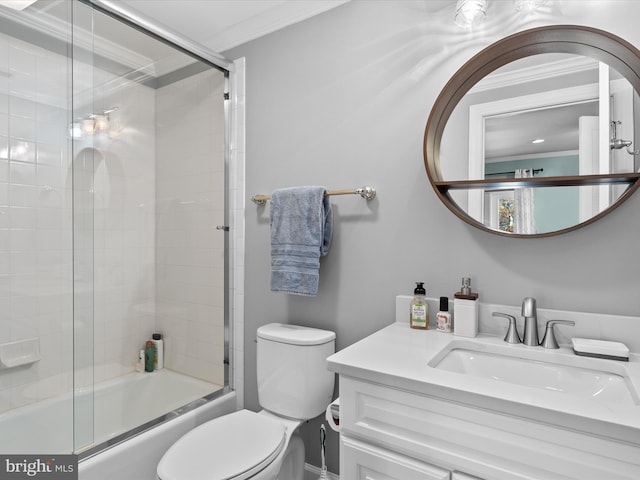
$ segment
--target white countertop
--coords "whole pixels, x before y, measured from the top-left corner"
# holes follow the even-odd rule
[[[462,347],[472,345],[474,349],[491,348],[508,349],[510,355],[527,358],[533,355],[551,363],[588,365],[595,370],[622,372],[637,397],[640,384],[640,355],[632,353],[628,362],[577,357],[568,345],[562,345],[557,351],[523,345],[508,345],[501,337],[486,335],[468,338],[432,330],[417,330],[409,328],[408,323],[394,323],[329,357],[328,369],[338,374],[497,412],[609,438],[640,446],[640,405],[607,403],[593,398],[521,385],[433,368],[428,364],[453,341]]]

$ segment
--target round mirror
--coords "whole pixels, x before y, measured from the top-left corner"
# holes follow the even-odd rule
[[[464,221],[489,232],[513,237],[542,237],[567,232],[595,221],[623,202],[640,184],[640,96],[640,50],[607,32],[580,26],[550,26],[520,32],[491,45],[467,62],[449,81],[435,102],[426,127],[424,146],[425,167],[432,186],[445,205]]]

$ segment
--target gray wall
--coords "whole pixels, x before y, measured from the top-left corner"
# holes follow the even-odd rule
[[[423,132],[432,104],[449,77],[476,52],[505,35],[531,27],[556,23],[584,24],[610,31],[640,46],[640,34],[635,19],[640,18],[640,1],[550,1],[544,13],[518,19],[509,1],[491,2],[484,28],[474,33],[463,32],[453,25],[454,2],[355,0],[338,8],[225,53],[230,58],[247,57],[247,194],[268,193],[279,187],[313,184],[335,189],[374,185],[379,196],[370,203],[355,196],[331,197],[336,221],[332,250],[321,262],[319,295],[313,299],[270,292],[269,208],[246,203],[245,399],[247,408],[258,410],[255,370],[255,329],[263,324],[281,321],[336,330],[339,350],[394,321],[394,295],[411,293],[415,281],[424,281],[429,296],[451,295],[458,289],[461,276],[470,276],[483,301],[519,306],[523,296],[535,296],[540,307],[634,315],[640,315],[637,251],[640,234],[640,195],[636,195],[611,214],[594,224],[565,235],[543,239],[512,239],[481,232],[461,221],[441,204],[427,180],[422,157]],[[309,462],[319,466],[318,419],[303,428]],[[338,436],[331,433],[327,441],[329,471],[338,472]]]

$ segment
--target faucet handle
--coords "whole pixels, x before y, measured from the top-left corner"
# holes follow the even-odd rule
[[[552,349],[558,349],[559,346],[556,340],[553,328],[554,325],[559,324],[571,326],[575,325],[575,321],[561,320],[551,320],[546,323],[546,328],[544,336],[540,345],[545,348]]]
[[[517,344],[522,343],[517,330],[516,319],[514,316],[498,312],[493,312],[491,316],[505,318],[509,320],[509,324],[507,333],[504,339],[505,342],[513,344]]]

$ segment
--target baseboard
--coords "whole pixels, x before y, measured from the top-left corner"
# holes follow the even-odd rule
[[[321,468],[305,463],[305,476],[304,480],[319,480],[321,473]],[[338,475],[328,472],[327,473],[327,480],[339,480],[340,477]]]

